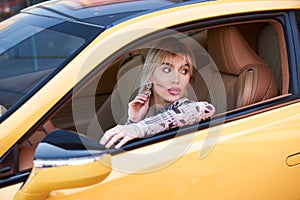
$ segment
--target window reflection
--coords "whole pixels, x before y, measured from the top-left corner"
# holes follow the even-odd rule
[[[41,2],[46,0],[1,0],[0,3],[0,21],[4,20],[20,12],[20,10],[21,10],[27,7]]]

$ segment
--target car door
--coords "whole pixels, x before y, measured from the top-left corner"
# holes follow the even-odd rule
[[[222,22],[213,20],[205,26],[201,23],[197,24],[201,32],[219,27],[237,26],[248,44],[270,65],[276,63],[272,58],[279,58],[280,73],[276,74],[276,67],[272,69],[278,84],[279,92],[276,96],[238,108],[228,109],[231,105],[228,99],[224,116],[222,112],[209,122],[176,130],[141,141],[135,145],[147,144],[147,146],[135,149],[134,144],[124,147],[124,152],[116,152],[112,159],[113,172],[106,180],[98,186],[76,194],[82,198],[86,195],[99,196],[104,199],[115,199],[122,198],[135,199],[139,198],[148,199],[160,198],[165,199],[181,199],[185,198],[194,199],[202,198],[221,199],[294,199],[299,197],[298,187],[300,171],[298,158],[299,154],[299,102],[297,98],[298,88],[297,57],[299,48],[298,43],[298,34],[295,30],[296,24],[293,12],[275,13],[266,16],[260,14],[246,15],[242,17],[223,18]],[[217,95],[214,99],[210,90],[211,101],[215,106],[221,98],[229,98],[227,91],[220,93],[226,97]],[[272,42],[273,46],[260,46],[256,43],[262,38],[261,45],[270,44],[267,40],[275,36],[278,40]],[[229,79],[222,78],[223,84],[216,87],[226,88],[226,83]],[[269,30],[269,25],[275,29],[275,33]],[[188,36],[189,31],[181,27]],[[271,57],[263,54],[272,52]],[[203,46],[210,45],[204,41]],[[135,150],[126,151],[131,148]],[[173,134],[174,138],[169,139]],[[268,52],[264,52],[266,48]]]

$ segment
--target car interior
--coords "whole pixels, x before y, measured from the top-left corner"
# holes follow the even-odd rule
[[[247,22],[221,25],[189,31],[184,33],[195,40],[209,53],[217,68],[212,68],[208,64],[197,72],[191,85],[194,92],[194,97],[199,101],[207,101],[216,106],[217,114],[227,113],[284,96],[289,95],[289,72],[287,54],[283,29],[280,23],[274,20],[259,20]],[[82,133],[99,141],[104,131],[118,124],[126,122],[127,116],[127,109],[128,103],[136,93],[141,69],[148,49],[137,49],[125,54],[105,69],[98,78],[90,81],[84,89],[77,93],[73,100],[66,104],[57,112],[38,130],[19,143],[19,171],[31,169],[36,145],[50,132],[58,128],[71,130]],[[220,94],[225,88],[226,105],[218,104]],[[72,110],[74,107],[80,115],[75,116]],[[217,77],[221,74],[221,82]]]
[[[284,37],[281,26],[274,21],[268,22],[260,22],[227,26],[217,27],[206,30],[202,30],[192,35],[208,52],[216,64],[217,69],[207,67],[200,69],[200,73],[195,73],[194,81],[191,84],[194,92],[198,101],[207,101],[213,103],[217,109],[217,114],[225,111],[218,103],[219,96],[222,88],[216,83],[220,83],[216,74],[221,74],[222,80],[225,90],[227,99],[225,112],[229,112],[241,108],[265,101],[284,95],[288,95],[289,79],[289,74]],[[135,91],[141,68],[145,59],[145,50],[143,49],[138,52],[133,52],[128,55],[113,67],[119,69],[110,71],[117,74],[109,75],[119,81],[117,84],[113,83],[110,85],[116,85],[114,91],[111,91],[111,95],[97,111],[97,117],[93,117],[87,126],[85,133],[89,136],[98,139],[101,137],[98,130],[99,123],[104,130],[114,126],[116,124],[125,122],[127,118],[126,112],[128,103],[131,97],[136,95]],[[118,113],[111,111],[112,107],[118,111]],[[130,77],[138,77],[134,81]]]

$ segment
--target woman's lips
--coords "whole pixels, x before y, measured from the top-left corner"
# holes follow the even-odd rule
[[[172,88],[168,89],[168,92],[172,95],[177,95],[181,93],[181,89],[179,88],[173,87],[175,88]]]

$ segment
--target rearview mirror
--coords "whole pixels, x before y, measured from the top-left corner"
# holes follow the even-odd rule
[[[107,151],[107,149],[96,141],[79,134],[64,130],[56,130],[49,134],[38,146],[35,155],[33,168],[27,181],[16,195],[14,200],[24,200],[28,199],[32,200],[39,199],[43,199],[47,197],[52,190],[63,189],[87,186],[100,182],[106,178],[111,171],[111,162],[110,155]]]

